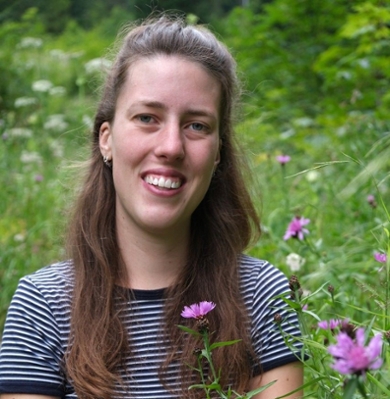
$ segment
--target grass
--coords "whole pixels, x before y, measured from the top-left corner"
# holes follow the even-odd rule
[[[321,115],[316,119],[300,119],[281,125],[261,114],[241,121],[237,127],[240,141],[244,143],[251,161],[254,180],[254,197],[262,214],[263,237],[249,252],[255,256],[268,259],[288,275],[296,274],[304,292],[298,302],[307,310],[298,309],[304,333],[305,348],[312,356],[306,363],[306,398],[347,398],[343,385],[346,378],[329,368],[332,361],[326,346],[335,340],[334,334],[317,328],[318,320],[342,318],[365,328],[370,337],[390,331],[389,304],[390,263],[381,264],[374,259],[374,252],[390,253],[389,236],[389,177],[390,139],[388,123],[368,113],[355,113],[347,116],[337,128],[330,122],[332,115]],[[95,75],[88,75],[84,63],[101,55],[90,50],[87,55],[72,50],[56,49],[57,42],[47,41],[36,47],[15,47],[8,66],[17,72],[18,86],[13,90],[12,106],[4,108],[1,118],[0,175],[0,262],[0,325],[4,323],[7,307],[20,277],[64,257],[63,240],[67,210],[74,192],[78,174],[67,166],[83,158],[95,99]],[[385,340],[383,351],[384,366],[367,377],[364,383],[369,398],[389,398],[390,375],[389,365],[389,342]],[[311,220],[307,227],[310,232],[304,240],[282,239],[288,224],[296,214]],[[303,263],[299,270],[291,270],[286,257],[292,253],[299,255]],[[291,159],[284,167],[275,160],[278,154],[289,154]],[[50,81],[51,89],[34,89],[34,81]],[[356,390],[348,398],[364,397]],[[375,204],[366,200],[369,195],[375,196]],[[333,293],[327,288],[331,285],[334,289]]]

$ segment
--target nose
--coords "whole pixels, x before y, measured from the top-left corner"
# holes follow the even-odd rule
[[[164,158],[168,160],[179,160],[184,158],[185,153],[184,138],[182,134],[181,128],[179,122],[172,121],[167,123],[162,127],[156,140],[155,147],[155,152],[156,156]]]

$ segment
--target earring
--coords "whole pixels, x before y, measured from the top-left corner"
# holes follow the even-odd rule
[[[112,167],[112,160],[110,160],[107,156],[103,156],[103,161],[106,166],[110,168]]]

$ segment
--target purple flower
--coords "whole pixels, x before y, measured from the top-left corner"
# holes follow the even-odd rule
[[[216,307],[215,303],[206,301],[201,301],[203,302],[193,304],[189,306],[185,306],[181,314],[182,317],[187,318],[201,319],[208,313]]]
[[[382,253],[378,253],[378,252],[374,254],[374,257],[376,261],[382,263],[386,263],[387,261],[387,255]]]
[[[44,177],[43,179],[43,175],[39,174],[38,174],[34,176],[34,180],[37,182],[39,182],[43,181]]]
[[[380,334],[373,337],[367,346],[364,346],[365,334],[364,329],[362,327],[356,331],[356,340],[352,339],[348,334],[341,332],[336,336],[337,344],[329,346],[328,351],[334,358],[335,362],[332,366],[335,370],[342,374],[363,374],[370,369],[377,369],[381,366],[383,361],[380,357],[382,346],[382,337]]]
[[[287,155],[278,155],[276,158],[277,161],[283,166],[291,160],[291,157]]]
[[[371,194],[369,195],[368,195],[366,199],[367,199],[368,204],[373,208],[376,208],[377,206],[376,199],[375,201],[375,196]]]
[[[334,329],[341,324],[341,320],[337,319],[330,319],[329,321],[325,320],[318,322],[318,327],[325,330],[329,329],[333,330]]]
[[[295,216],[288,226],[287,230],[283,238],[284,240],[288,240],[290,238],[298,238],[299,240],[303,240],[305,234],[309,234],[309,231],[302,226],[308,225],[307,224],[311,221],[308,219],[304,219],[306,218]]]

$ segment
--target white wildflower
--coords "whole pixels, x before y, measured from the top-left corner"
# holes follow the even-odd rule
[[[107,59],[103,58],[96,58],[87,62],[84,66],[85,70],[87,74],[92,74],[101,72],[106,70],[111,66],[111,62]]]
[[[370,66],[370,61],[366,58],[362,58],[364,59],[358,59],[357,62],[361,68],[368,69]]]
[[[295,129],[291,128],[292,129],[289,129],[285,131],[281,132],[280,137],[281,139],[285,140],[290,138],[294,136],[296,132],[295,133]]]
[[[299,255],[295,253],[290,253],[286,258],[286,264],[291,268],[289,269],[293,272],[299,271],[301,267],[305,264],[305,259],[303,258]]]
[[[22,163],[40,163],[42,162],[42,158],[40,154],[36,152],[33,152],[23,151],[21,155],[20,159]]]
[[[11,128],[6,130],[4,133],[5,134],[9,137],[13,137],[28,138],[32,137],[33,133],[33,132],[31,129],[19,127],[14,127],[16,128]]]
[[[92,129],[93,127],[93,119],[88,115],[83,115],[82,119],[82,123],[89,129]]]
[[[49,94],[52,96],[60,97],[65,95],[66,93],[66,88],[62,86],[56,86],[49,89]]]
[[[44,124],[44,129],[60,132],[66,130],[68,126],[68,124],[65,120],[65,115],[61,114],[54,114],[49,116]]]
[[[29,37],[23,37],[18,46],[20,48],[38,48],[42,47],[43,43],[43,40],[39,38]]]
[[[343,137],[345,136],[347,132],[347,128],[344,126],[342,126],[336,129],[336,133],[338,137]]]
[[[350,80],[352,78],[352,74],[348,71],[339,71],[338,73],[337,71],[336,77],[337,79],[341,79]]]
[[[69,55],[63,51],[59,49],[53,49],[49,51],[49,55],[53,58],[54,58],[60,61],[66,61],[69,59]]]
[[[314,120],[312,118],[306,117],[302,117],[300,118],[296,118],[293,122],[294,125],[299,127],[303,127],[303,128],[312,126],[314,124]]]
[[[40,92],[48,92],[53,86],[52,82],[51,82],[48,80],[40,80],[33,82],[32,87],[33,91]]]
[[[311,182],[315,182],[319,178],[320,174],[317,170],[309,170],[311,171],[307,172],[305,176],[306,176],[307,181]]]
[[[25,240],[25,236],[23,234],[19,233],[15,235],[14,235],[13,239],[15,240],[13,241],[19,242],[23,242]]]
[[[19,108],[28,106],[36,104],[38,102],[37,98],[31,97],[20,97],[16,99],[14,103],[15,108]]]
[[[63,145],[57,140],[51,141],[49,145],[51,149],[54,156],[59,158],[63,157],[64,151]]]

